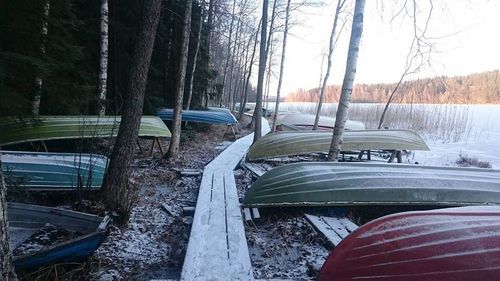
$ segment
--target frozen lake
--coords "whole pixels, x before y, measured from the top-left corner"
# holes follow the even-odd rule
[[[384,126],[391,128],[411,129],[420,133],[432,150],[427,152],[418,151],[406,161],[413,162],[417,161],[422,164],[429,165],[454,165],[461,155],[484,161],[490,162],[494,168],[500,169],[500,105],[456,105],[416,104],[412,105],[404,104],[391,104]],[[376,128],[384,105],[380,104],[351,104],[349,119],[363,121],[368,128]],[[280,111],[296,111],[306,113],[314,113],[316,105],[312,103],[280,103]],[[335,117],[336,104],[323,104],[322,115]],[[269,103],[269,108],[274,110],[274,103]]]

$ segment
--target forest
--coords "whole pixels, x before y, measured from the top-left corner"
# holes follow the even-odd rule
[[[481,104],[500,103],[500,74],[498,70],[472,74],[464,76],[447,77],[443,76],[402,82],[398,90],[394,102],[401,103],[444,104],[448,103],[459,104]],[[396,86],[396,83],[386,84],[365,84],[359,83],[354,89],[352,96],[352,101],[359,103],[385,103]],[[306,90],[304,89],[299,89],[287,95],[285,99],[288,102],[317,102],[320,88]],[[329,85],[326,89],[326,102],[331,103],[338,102],[340,94],[340,85]]]

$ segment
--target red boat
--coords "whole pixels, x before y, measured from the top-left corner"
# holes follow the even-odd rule
[[[398,213],[380,218],[363,225],[343,240],[332,252],[322,267],[317,280],[453,280],[500,280],[500,206],[482,206],[480,207],[468,207]]]

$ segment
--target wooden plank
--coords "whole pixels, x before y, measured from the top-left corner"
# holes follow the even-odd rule
[[[357,225],[347,218],[343,217],[339,218],[340,223],[351,233],[357,229],[358,227],[358,225]]]
[[[306,219],[310,222],[313,227],[318,231],[329,241],[334,245],[338,245],[338,243],[344,238],[339,236],[337,232],[333,231],[332,230],[330,226],[323,220],[320,219],[320,217],[308,214],[305,214]]]
[[[181,275],[181,280],[253,280],[253,274],[244,229],[233,171],[250,146],[254,135],[249,135],[236,141],[227,148],[215,159],[205,167],[199,192],[189,241]],[[263,118],[263,133],[267,133],[269,129],[268,123]]]
[[[254,174],[259,177],[263,175],[266,171],[264,168],[257,164],[248,162],[242,162],[241,165],[248,170]]]
[[[254,219],[256,219],[260,218],[260,214],[258,210],[258,208],[252,208],[252,214]]]
[[[205,169],[200,186],[192,227],[181,274],[181,280],[194,280],[203,278],[203,272],[199,271],[204,265],[206,261],[205,253],[208,241],[205,240],[205,234],[208,228],[211,205],[212,182],[213,178],[213,172],[209,169]]]
[[[230,264],[228,280],[253,280],[253,274],[247,242],[242,218],[241,215],[235,179],[232,171],[226,170],[224,177],[225,182],[226,208],[227,235],[228,247],[228,256]]]
[[[326,238],[335,246],[347,236],[359,227],[345,217],[335,217],[317,216],[308,214],[304,214],[307,220],[311,223],[314,228],[318,231]]]

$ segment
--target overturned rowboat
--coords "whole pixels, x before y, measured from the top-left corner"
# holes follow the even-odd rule
[[[209,110],[182,110],[181,116],[181,120],[184,121],[203,123],[218,124],[226,124],[230,125],[238,123],[233,114],[227,109],[211,109]],[[157,112],[157,114],[160,118],[165,121],[174,119],[173,118],[174,109],[162,109]]]
[[[324,264],[318,276],[318,280],[463,280],[497,280],[500,273],[500,206],[483,206],[481,207],[468,207],[401,213],[386,216],[370,222],[362,226],[345,238],[332,252]]]
[[[109,218],[78,212],[56,208],[15,203],[8,203],[9,235],[9,243],[14,255],[13,259],[13,263],[16,270],[30,269],[58,262],[73,262],[85,260],[89,256],[98,248],[105,237],[109,222]],[[45,245],[48,239],[48,235],[44,235],[43,230],[49,228],[50,231],[63,231],[66,237],[72,237],[68,240],[60,241],[53,241],[49,245]],[[37,244],[33,241],[40,241],[43,243]]]
[[[7,151],[2,151],[3,172],[5,177],[5,182],[9,188],[21,188],[29,190],[47,191],[50,190],[75,190],[79,188],[84,189],[99,189],[102,185],[104,177],[106,172],[108,161],[107,157],[98,154],[58,153],[29,152]]]
[[[286,114],[280,115],[279,114],[277,123],[280,130],[286,131],[305,130],[311,130],[314,124],[315,120],[315,115],[310,114],[296,113],[290,113]],[[318,129],[323,130],[333,130],[335,123],[335,118],[320,116],[318,124]],[[363,130],[366,128],[362,122],[350,120],[346,120],[345,130]]]
[[[290,131],[288,132],[278,132],[264,136],[251,146],[247,154],[247,159],[251,161],[256,160],[284,156],[296,155],[312,153],[328,153],[332,139],[332,133],[321,131]],[[372,150],[376,149],[381,150],[429,150],[429,148],[423,139],[416,132],[407,130],[351,130],[345,132],[342,147],[342,151],[353,151]]]
[[[36,119],[26,119],[9,117],[0,119],[0,130],[2,133],[0,136],[0,145],[6,145],[38,141],[66,139],[96,138],[113,137],[117,136],[118,131],[121,120],[121,116],[41,116]],[[170,137],[171,133],[159,117],[152,116],[142,116],[139,132],[139,137]]]
[[[249,207],[311,206],[377,206],[404,205],[411,206],[415,205],[426,206],[462,206],[488,204],[500,204],[500,170],[472,168],[441,167],[395,164],[350,163],[313,162],[286,165],[272,169],[260,177],[245,194],[242,204]]]

